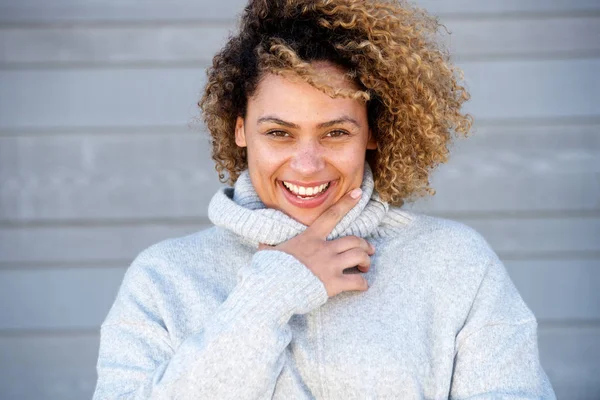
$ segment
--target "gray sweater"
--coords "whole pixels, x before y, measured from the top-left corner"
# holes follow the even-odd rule
[[[95,399],[131,398],[140,399],[392,399],[555,399],[554,392],[539,362],[535,318],[518,293],[500,260],[480,234],[464,225],[387,206],[373,191],[372,175],[367,166],[362,187],[363,197],[335,228],[329,239],[352,234],[367,238],[377,249],[366,277],[370,288],[365,292],[344,292],[329,299],[323,284],[309,269],[287,253],[272,250],[256,252],[258,243],[277,244],[302,232],[306,227],[278,211],[264,208],[245,172],[234,187],[221,189],[210,202],[209,217],[215,226],[188,236],[164,241],[144,250],[129,267],[115,302],[102,326]]]

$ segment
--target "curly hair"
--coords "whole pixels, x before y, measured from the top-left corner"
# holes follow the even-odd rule
[[[250,0],[243,13],[238,34],[230,37],[223,49],[215,55],[212,66],[207,70],[208,78],[203,97],[198,103],[211,136],[212,154],[220,180],[233,184],[247,166],[246,149],[236,146],[234,132],[237,116],[245,116],[248,98],[254,94],[263,73],[287,74],[293,73],[332,97],[349,97],[366,102],[369,125],[377,143],[377,150],[367,151],[367,159],[373,171],[376,190],[382,199],[394,205],[401,205],[405,200],[436,193],[429,186],[430,172],[439,164],[447,161],[453,135],[467,135],[472,125],[472,116],[461,112],[462,104],[470,98],[462,83],[462,72],[451,64],[448,52],[439,44],[438,35],[441,24],[426,12],[404,1],[364,0]],[[330,87],[319,80],[310,64],[317,61],[327,61],[344,68],[361,89],[355,92]]]

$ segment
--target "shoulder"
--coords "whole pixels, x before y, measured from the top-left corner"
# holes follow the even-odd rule
[[[233,249],[240,244],[230,232],[218,227],[213,226],[187,235],[165,239],[146,248],[137,255],[127,269],[123,278],[114,303],[104,324],[111,324],[117,321],[133,320],[146,318],[148,314],[157,316],[176,309],[181,310],[191,296],[199,296],[203,292],[205,300],[214,295],[214,291],[223,292],[223,282],[236,279],[229,271],[215,266],[218,257],[229,257],[230,252],[223,251],[223,249]]]
[[[391,207],[381,228],[380,234],[385,237],[391,246],[423,245],[429,254],[435,253],[464,258],[478,257],[490,259],[497,256],[483,235],[473,228],[459,221],[428,215],[406,210],[396,207]]]
[[[175,261],[179,261],[188,257],[192,256],[203,247],[210,244],[211,241],[218,240],[216,237],[219,233],[215,226],[186,235],[177,237],[168,238],[151,245],[140,252],[135,258],[133,264],[137,264],[149,261],[160,261],[164,262]]]
[[[390,265],[396,265],[398,271],[410,271],[421,280],[429,280],[435,283],[435,287],[442,288],[446,295],[465,299],[472,298],[492,265],[500,269],[505,269],[494,251],[482,234],[465,224],[457,221],[404,210],[393,209],[390,211],[401,214],[406,222],[402,224],[397,223],[385,230],[383,246],[379,245],[378,250],[382,256],[382,261]]]
[[[394,210],[401,213],[407,222],[388,229],[384,248],[377,249],[385,254],[384,262],[395,267],[390,269],[405,274],[401,277],[406,280],[415,277],[414,281],[423,286],[435,288],[432,298],[438,299],[440,304],[453,304],[464,320],[475,301],[484,302],[497,302],[498,306],[514,305],[517,319],[531,318],[531,313],[524,304],[510,278],[502,262],[482,234],[465,224],[457,221],[403,210]]]
[[[181,279],[182,275],[187,275],[198,269],[199,260],[208,260],[216,255],[214,250],[226,246],[228,241],[232,241],[227,232],[220,228],[214,226],[183,236],[169,238],[156,243],[144,249],[136,256],[126,272],[124,280],[124,284],[134,285],[138,284],[155,285],[161,282]]]

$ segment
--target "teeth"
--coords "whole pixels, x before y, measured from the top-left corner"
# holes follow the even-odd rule
[[[295,194],[299,196],[315,196],[323,191],[327,188],[329,184],[323,184],[319,186],[313,187],[307,187],[297,186],[291,183],[283,181],[285,187]]]

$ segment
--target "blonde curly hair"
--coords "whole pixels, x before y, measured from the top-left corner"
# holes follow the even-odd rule
[[[212,154],[220,180],[234,184],[242,170],[247,168],[246,149],[236,146],[234,133],[237,116],[245,116],[248,98],[254,93],[263,73],[281,74],[293,73],[332,97],[349,97],[366,102],[369,124],[377,142],[377,150],[367,151],[367,159],[373,171],[375,188],[383,200],[396,205],[434,191],[429,186],[430,173],[438,164],[447,162],[452,135],[467,135],[472,125],[472,117],[461,112],[462,104],[470,98],[462,83],[462,72],[450,63],[448,52],[439,44],[439,21],[424,11],[404,1],[362,0],[251,0],[242,15],[239,32],[215,55],[203,96],[199,103],[206,124],[211,134]],[[317,61],[327,61],[344,68],[361,89],[355,92],[333,88],[319,81],[310,63]]]

